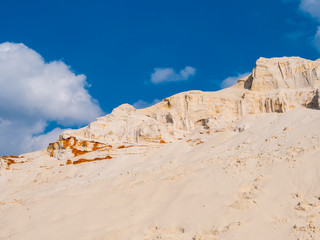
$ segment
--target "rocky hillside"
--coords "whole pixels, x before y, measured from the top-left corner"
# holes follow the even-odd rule
[[[100,118],[83,129],[65,131],[56,142],[41,151],[14,156],[0,157],[0,239],[123,239],[220,240],[293,239],[297,240],[320,239],[320,132],[319,128],[320,116],[319,106],[320,60],[312,61],[296,57],[266,59],[261,57],[250,75],[238,81],[234,86],[217,92],[190,91],[174,95],[151,107],[138,110],[127,104],[121,105],[110,114]]]
[[[261,58],[257,61],[257,65],[249,76],[239,80],[237,84],[230,88],[215,92],[189,91],[172,96],[149,108],[138,110],[128,104],[124,104],[113,110],[111,114],[99,118],[88,126],[82,129],[65,131],[60,137],[59,141],[50,145],[48,150],[53,157],[60,159],[69,159],[85,153],[97,150],[97,145],[101,146],[158,142],[173,142],[196,132],[207,134],[229,130],[234,131],[243,131],[247,126],[240,121],[242,117],[249,114],[266,113],[276,112],[281,113],[297,108],[306,108],[319,109],[319,98],[318,89],[320,85],[320,60],[312,61],[296,57],[290,58],[285,57],[268,59]]]

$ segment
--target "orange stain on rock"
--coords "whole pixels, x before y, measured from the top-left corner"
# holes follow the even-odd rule
[[[0,157],[1,158],[5,161],[6,165],[7,165],[6,168],[8,170],[10,169],[10,165],[15,164],[21,163],[25,163],[25,161],[23,161],[17,162],[16,159],[22,158],[18,156],[9,155],[11,156],[4,156]]]
[[[98,161],[112,159],[112,158],[109,154],[108,156],[100,158],[88,159],[79,159],[75,161],[72,162],[71,161],[71,160],[68,160],[67,163],[67,164],[71,164],[73,163],[74,165],[83,163],[88,162]],[[70,161],[72,163],[68,163],[68,161]]]
[[[106,145],[98,142],[90,141],[82,141],[72,136],[65,139],[60,139],[59,141],[52,143],[50,143],[47,149],[47,150],[52,158],[54,155],[54,151],[56,151],[60,149],[71,149],[71,150],[75,157],[81,155],[91,152],[96,151],[102,148],[107,147],[112,148],[111,144],[107,146]]]

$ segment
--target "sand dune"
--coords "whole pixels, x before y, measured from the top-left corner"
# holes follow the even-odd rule
[[[320,114],[319,109],[300,106],[283,112],[272,111],[242,114],[225,119],[228,124],[222,125],[223,115],[217,128],[193,125],[191,119],[189,127],[185,128],[176,126],[176,130],[170,135],[169,123],[164,123],[159,128],[161,133],[169,133],[159,140],[156,134],[147,139],[129,141],[130,135],[125,136],[126,141],[114,141],[109,145],[101,139],[103,135],[96,138],[82,135],[87,129],[77,130],[75,140],[69,138],[72,133],[68,132],[55,145],[37,152],[24,154],[19,157],[8,156],[1,159],[0,180],[1,191],[0,198],[0,239],[145,239],[229,240],[234,239],[320,239],[320,132],[319,128]],[[239,93],[238,85],[217,94],[229,95],[233,93],[232,98]],[[160,111],[162,102],[158,105],[141,111],[145,114],[152,111]],[[174,122],[177,117],[177,112],[171,112]],[[91,126],[91,134],[96,130]],[[78,165],[74,163],[84,158]],[[135,119],[145,119],[139,116]],[[187,119],[195,118],[190,115]]]

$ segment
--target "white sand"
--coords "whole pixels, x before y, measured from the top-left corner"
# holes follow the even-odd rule
[[[1,167],[0,174],[0,239],[168,239],[235,239],[239,240],[258,239],[320,239],[320,127],[320,110],[297,109],[286,113],[259,114],[248,116],[242,120],[251,124],[249,128],[242,132],[227,131],[209,134],[199,134],[186,138],[174,143],[158,144],[111,150],[113,159],[79,164],[59,166],[62,162],[50,157],[43,151],[25,155],[25,158],[17,161],[30,161],[22,164],[12,164],[9,171]]]

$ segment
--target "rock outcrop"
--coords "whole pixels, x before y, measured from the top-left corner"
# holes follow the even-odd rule
[[[101,117],[86,127],[78,130],[68,130],[63,133],[57,143],[50,144],[48,150],[52,156],[61,159],[76,156],[74,146],[82,146],[84,142],[92,142],[79,150],[88,152],[96,150],[95,144],[106,145],[114,145],[126,143],[135,144],[153,142],[171,142],[186,136],[195,131],[208,134],[218,131],[235,130],[239,129],[237,122],[241,116],[249,114],[278,112],[279,113],[286,112],[295,108],[305,107],[319,109],[319,98],[318,89],[320,85],[320,60],[312,61],[296,57],[285,58],[258,59],[255,67],[250,75],[239,80],[237,84],[227,89],[215,92],[192,91],[176,94],[151,107],[143,109],[136,109],[128,104],[124,104],[113,110],[111,114]],[[66,140],[71,139],[75,142],[72,146],[65,144]]]
[[[258,59],[255,67],[252,74],[253,79],[252,80],[251,90],[256,91],[267,91],[277,89],[291,89],[310,88],[312,89],[320,87],[320,60],[312,61],[308,60],[298,57],[273,58],[269,59],[263,58]]]

